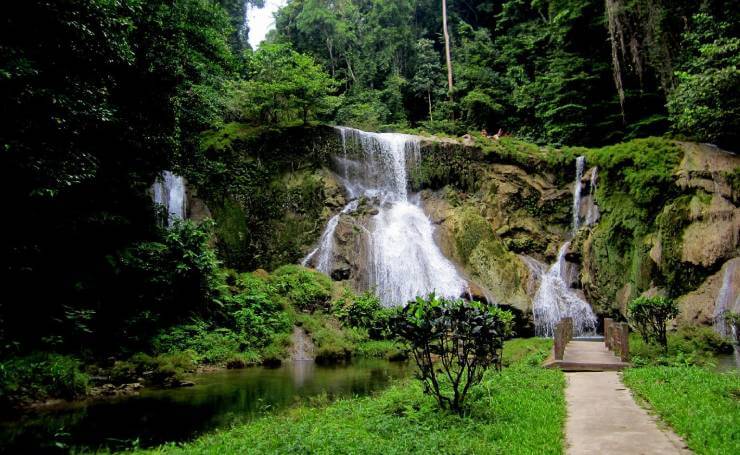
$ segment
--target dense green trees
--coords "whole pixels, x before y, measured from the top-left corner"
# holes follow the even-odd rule
[[[293,0],[278,13],[275,41],[292,43],[298,51],[311,54],[342,84],[345,97],[335,120],[373,128],[411,124],[460,134],[469,129],[503,129],[541,143],[590,145],[666,132],[669,128],[687,137],[716,142],[731,148],[737,146],[737,95],[730,92],[737,83],[736,57],[738,12],[727,0],[663,2],[655,0],[610,0],[602,3],[585,0],[510,0],[495,2],[488,0],[447,1],[454,80],[453,102],[448,101],[441,1],[345,0],[341,1]],[[382,109],[390,92],[403,103],[403,112]]]
[[[221,116],[220,87],[233,73],[236,60],[229,43],[232,30],[229,17],[219,4],[206,0],[94,0],[40,1],[23,2],[3,17],[0,35],[0,83],[4,120],[0,126],[0,184],[14,222],[6,223],[7,235],[2,247],[2,279],[11,294],[3,298],[3,340],[26,343],[26,347],[57,344],[57,335],[68,335],[66,321],[72,319],[100,330],[92,347],[102,350],[122,333],[137,304],[156,301],[159,296],[146,293],[147,282],[133,281],[127,293],[136,301],[120,300],[109,291],[119,283],[120,264],[148,242],[169,245],[162,232],[157,229],[151,204],[145,191],[160,170],[177,166],[192,147],[198,131],[217,123]],[[73,334],[60,341],[71,344],[78,340]]]
[[[246,78],[232,82],[228,96],[231,109],[236,117],[242,120],[260,123],[273,123],[289,121],[294,118],[300,118],[304,124],[308,122],[310,114],[322,114],[332,105],[330,95],[336,83],[322,68],[315,64],[311,57],[297,52],[284,45],[266,45],[247,57],[244,70]]]
[[[637,0],[450,0],[446,2],[454,86],[449,97],[440,0],[291,0],[278,14],[270,43],[255,51],[244,44],[244,4],[261,5],[262,0],[30,0],[19,3],[0,20],[0,98],[4,116],[0,128],[0,189],[6,201],[6,235],[0,250],[0,278],[7,292],[0,314],[0,348],[4,353],[38,349],[109,351],[139,349],[165,326],[204,319],[210,328],[233,322],[235,316],[222,314],[223,279],[213,245],[230,266],[246,269],[294,262],[322,209],[321,180],[309,174],[291,174],[292,185],[272,185],[275,175],[292,168],[301,132],[288,133],[279,126],[316,119],[372,129],[417,127],[452,133],[503,128],[525,139],[550,144],[593,144],[668,132],[737,149],[740,128],[739,11],[731,0],[681,1]],[[219,202],[219,213],[239,228],[216,226],[217,242],[212,240],[210,227],[182,224],[169,231],[159,228],[147,189],[164,168],[181,173],[206,197]],[[657,197],[634,185],[619,190],[640,205]],[[287,206],[300,206],[300,217],[282,227]],[[614,149],[603,161],[617,163]],[[251,315],[239,313],[244,326]],[[299,157],[314,163],[318,157]]]

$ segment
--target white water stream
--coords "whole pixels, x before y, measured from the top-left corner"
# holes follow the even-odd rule
[[[389,306],[403,305],[409,301],[432,292],[444,297],[457,298],[467,290],[467,281],[460,276],[455,267],[442,253],[433,238],[434,228],[432,223],[415,200],[408,195],[407,168],[418,162],[420,158],[419,137],[393,133],[371,133],[344,127],[336,127],[343,146],[343,155],[334,157],[335,168],[352,202],[339,213],[330,219],[316,249],[304,258],[302,265],[312,264],[324,273],[331,274],[335,246],[334,234],[342,214],[349,213],[357,209],[357,198],[364,197],[378,205],[378,213],[371,218],[369,227],[368,270],[370,287],[375,289],[384,305]]]
[[[565,256],[570,245],[570,240],[560,247],[556,261],[541,278],[540,284],[533,300],[533,310],[536,335],[550,337],[554,336],[554,327],[562,318],[569,317],[573,319],[573,325],[574,335],[581,336],[595,332],[597,320],[590,305],[570,286],[572,275],[575,271],[573,266],[566,261]],[[580,225],[580,212],[582,185],[581,181],[585,164],[585,158],[581,156],[576,159],[576,178],[574,184],[572,235],[576,234]]]
[[[728,313],[733,311],[737,312],[740,311],[740,294],[734,290],[733,281],[735,274],[737,265],[740,261],[736,260],[732,260],[726,267],[723,277],[722,284],[715,301],[715,307],[713,316],[714,320],[714,327],[715,331],[724,337],[731,337],[736,340],[737,333],[734,333],[735,327],[728,323],[725,318]]]
[[[152,187],[152,194],[153,202],[164,207],[168,216],[167,223],[171,227],[176,219],[182,219],[186,218],[186,190],[184,178],[176,175],[169,171],[163,171],[154,183]]]

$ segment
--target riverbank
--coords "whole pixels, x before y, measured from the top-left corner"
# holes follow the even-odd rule
[[[220,430],[183,445],[172,444],[139,453],[306,453],[319,454],[352,453],[376,454],[419,453],[455,453],[560,454],[563,450],[563,428],[565,415],[564,376],[560,371],[543,369],[538,365],[549,349],[550,342],[546,340],[516,340],[506,344],[505,361],[509,366],[499,373],[489,371],[482,383],[471,392],[469,412],[464,416],[439,411],[433,399],[423,394],[420,384],[413,380],[403,380],[373,397],[342,399],[331,404],[318,402],[311,406],[301,405],[282,414],[270,416],[227,430]]]

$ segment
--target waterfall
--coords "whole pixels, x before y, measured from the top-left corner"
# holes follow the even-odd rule
[[[184,178],[176,175],[169,171],[163,171],[154,183],[152,187],[152,195],[154,204],[165,208],[168,216],[167,221],[167,225],[171,227],[176,219],[186,219],[186,190]]]
[[[733,280],[737,265],[740,260],[732,260],[727,264],[723,277],[722,284],[715,301],[715,306],[713,315],[715,331],[724,337],[732,337],[736,340],[735,327],[728,324],[725,318],[728,312],[740,310],[740,293],[735,292],[733,288]]]
[[[581,204],[582,180],[585,163],[585,156],[579,156],[576,160],[576,175],[574,187],[573,208],[573,214],[572,227],[574,236],[580,226],[580,208]]]
[[[408,192],[407,169],[420,161],[420,140],[416,136],[392,133],[371,133],[344,127],[337,127],[342,146],[342,154],[333,157],[334,167],[350,198],[355,199],[363,197],[377,205],[378,213],[370,218],[367,265],[369,286],[374,289],[385,306],[396,306],[432,292],[444,297],[457,298],[465,292],[467,285],[454,266],[442,253],[433,238],[434,226],[414,198],[410,198]],[[304,265],[314,261],[317,269],[330,275],[334,250],[334,232],[342,214],[356,209],[356,202],[353,209],[345,207],[341,213],[330,219],[317,248],[304,259]]]
[[[307,266],[318,252],[318,257],[315,263],[315,268],[320,271],[330,276],[333,267],[332,255],[334,248],[334,234],[340,219],[341,215],[355,211],[358,206],[358,200],[353,200],[342,209],[340,213],[335,215],[330,218],[325,229],[320,238],[319,246],[304,257],[300,265]]]
[[[575,336],[595,332],[597,320],[589,304],[574,290],[569,285],[572,271],[565,260],[565,256],[570,245],[570,240],[560,247],[556,261],[541,278],[541,282],[533,300],[533,310],[536,335],[550,337],[554,336],[554,327],[563,317],[569,317],[573,319],[573,327]],[[576,159],[576,177],[574,187],[572,230],[573,236],[577,232],[580,222],[579,216],[582,186],[581,182],[585,161],[585,157],[581,156]]]
[[[595,201],[595,196],[598,180],[598,167],[594,167],[590,179],[590,196],[585,221],[586,226],[593,226],[598,220],[600,216],[599,208]]]

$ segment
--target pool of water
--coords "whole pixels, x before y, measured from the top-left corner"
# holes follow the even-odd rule
[[[170,441],[185,441],[205,432],[248,420],[267,413],[286,408],[307,398],[325,394],[330,398],[364,395],[383,388],[393,379],[407,376],[412,371],[408,363],[395,363],[380,360],[357,362],[349,365],[333,366],[319,366],[311,362],[297,362],[273,369],[259,367],[202,374],[194,377],[195,387],[163,390],[145,389],[137,396],[114,400],[72,404],[61,409],[38,411],[3,419],[0,423],[0,453],[28,453],[82,451],[93,451],[99,448],[124,449],[136,446],[147,447]]]
[[[716,362],[717,364],[716,369],[723,372],[732,371],[740,371],[740,346],[735,345],[734,348],[734,352],[730,354],[724,354],[716,356]]]

